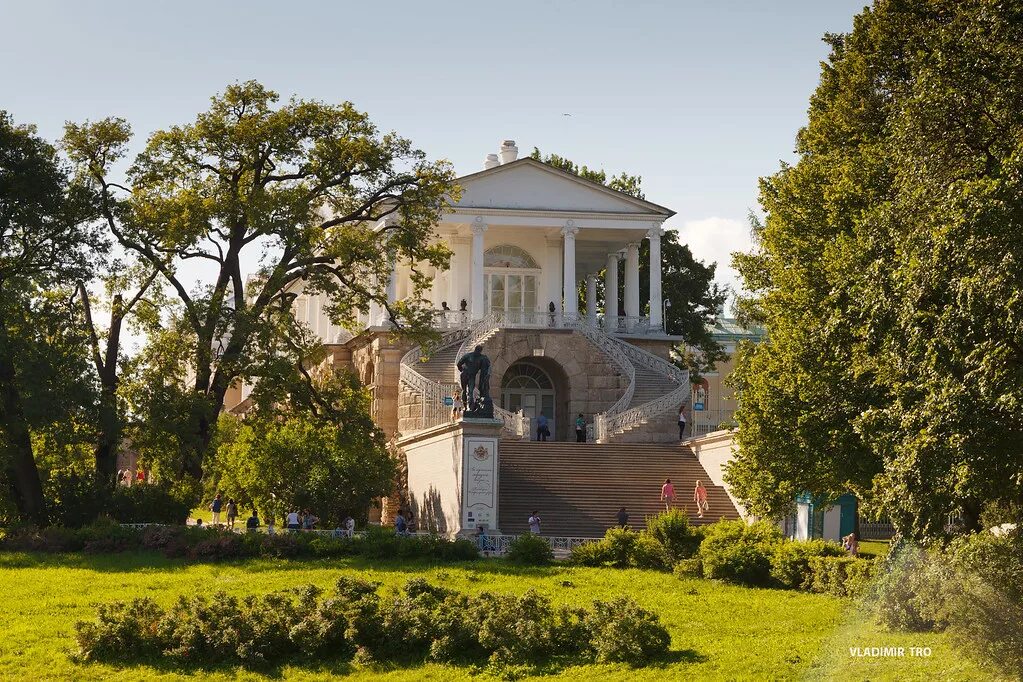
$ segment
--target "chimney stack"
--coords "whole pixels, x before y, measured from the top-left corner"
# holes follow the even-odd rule
[[[492,153],[487,155],[484,164],[484,169],[490,169],[500,165],[500,162],[497,154]]]
[[[518,149],[515,144],[515,140],[504,140],[501,146],[500,153],[500,160],[502,164],[510,163],[516,160],[518,155]]]

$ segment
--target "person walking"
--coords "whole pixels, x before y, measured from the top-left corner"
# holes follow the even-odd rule
[[[668,511],[673,503],[675,496],[674,486],[673,485],[670,478],[666,478],[661,490],[661,499],[665,504],[665,510]]]
[[[679,437],[680,441],[684,440],[687,423],[686,418],[685,411],[685,407],[683,404],[679,409],[678,417]]]
[[[464,407],[460,393],[456,392],[452,397],[452,411],[451,413],[452,421],[458,421],[462,414],[464,409]]]
[[[298,511],[290,511],[286,517],[286,524],[289,531],[296,532],[301,528],[301,523]]]
[[[697,479],[694,491],[693,499],[696,504],[698,516],[698,518],[703,518],[704,514],[709,508],[707,497],[707,490],[699,479],[698,481]]]
[[[217,492],[209,507],[212,513],[211,524],[215,526],[220,525],[220,516],[223,506],[223,502],[221,493]]]
[[[541,519],[538,514],[538,513],[535,509],[531,515],[528,519],[529,531],[531,534],[538,535],[541,533]]]
[[[233,498],[230,498],[227,503],[226,510],[228,527],[233,530],[238,513],[238,508]]]
[[[548,419],[542,411],[537,418],[537,441],[546,442],[550,435]]]
[[[576,442],[581,443],[586,442],[586,424],[585,419],[582,413],[579,414],[575,421],[575,428],[577,440]]]
[[[246,526],[247,532],[252,533],[256,532],[260,526],[260,522],[259,518],[255,509],[253,509],[251,515],[246,522]]]
[[[623,528],[627,527],[629,516],[624,506],[619,509],[616,516],[617,523],[619,527]]]
[[[353,517],[347,516],[344,522],[344,528],[347,538],[353,538],[356,526],[356,523]]]
[[[302,521],[304,531],[305,530],[313,530],[318,522],[319,518],[313,515],[309,510],[305,510]]]

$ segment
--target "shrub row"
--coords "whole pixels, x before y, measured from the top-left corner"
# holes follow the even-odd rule
[[[578,546],[572,549],[570,561],[577,565],[596,567],[603,566],[620,568],[631,567],[659,569],[670,567],[679,561],[689,558],[698,550],[702,537],[699,530],[691,525],[685,511],[676,509],[648,518],[646,531],[638,532],[625,528],[610,528],[601,541]]]
[[[104,482],[93,473],[81,475],[71,471],[56,471],[47,479],[45,489],[50,521],[56,525],[68,527],[79,527],[90,524],[102,515],[108,516],[122,523],[145,523],[184,524],[194,503],[194,494],[185,489],[176,489],[165,483],[150,483],[127,486],[122,485],[112,486]]]
[[[588,662],[623,662],[640,666],[666,654],[671,638],[656,616],[626,598],[594,603],[592,609],[554,608],[549,599],[531,590],[519,598],[488,593],[472,596],[429,584],[419,577],[409,581],[399,595],[381,599],[376,584],[342,576],[329,597],[313,586],[240,599],[223,593],[181,599],[167,611],[146,598],[100,606],[97,621],[75,623],[76,639],[81,659],[118,662],[162,658],[184,665],[239,664],[257,666],[304,658],[336,657],[355,660],[406,663],[427,660],[442,662],[489,662],[496,667],[543,664],[557,658]]]
[[[451,540],[438,536],[397,537],[391,529],[369,528],[365,535],[352,538],[334,538],[312,533],[284,533],[273,535],[258,533],[241,534],[213,528],[180,526],[149,526],[139,529],[121,526],[109,519],[77,530],[54,526],[41,529],[26,527],[11,530],[0,542],[0,550],[18,551],[111,553],[138,550],[156,550],[168,557],[207,561],[243,558],[310,557],[336,557],[357,556],[376,559],[396,558],[407,559],[423,558],[444,561],[472,560],[479,557],[476,545],[468,540]]]

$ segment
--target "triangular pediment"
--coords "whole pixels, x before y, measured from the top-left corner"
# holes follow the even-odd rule
[[[462,194],[455,207],[465,209],[496,209],[599,213],[671,216],[674,212],[664,207],[616,191],[530,158],[526,158],[459,178],[457,182],[462,189]]]

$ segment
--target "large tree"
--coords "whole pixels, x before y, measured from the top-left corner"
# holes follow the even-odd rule
[[[7,112],[0,112],[0,467],[21,516],[43,523],[46,519],[40,476],[33,448],[33,427],[58,415],[64,402],[56,396],[81,378],[81,373],[72,368],[75,345],[69,306],[50,292],[64,283],[86,275],[90,269],[90,256],[101,243],[89,227],[90,197],[75,190],[53,147],[37,136],[31,127],[15,125]]]
[[[666,230],[661,239],[662,267],[662,298],[671,301],[671,307],[665,321],[666,332],[682,336],[686,344],[699,352],[694,355],[682,354],[691,371],[712,368],[717,361],[725,357],[722,346],[713,340],[707,326],[723,305],[728,296],[728,289],[714,283],[716,263],[706,264],[696,259],[687,245],[679,242],[677,230]],[[530,157],[634,197],[644,199],[641,176],[630,175],[624,172],[610,178],[604,169],[592,169],[553,153],[545,155],[535,146]],[[649,241],[643,239],[640,248],[640,306],[649,309]],[[606,293],[601,276],[598,280],[598,305],[602,307]],[[580,305],[586,306],[584,288],[580,285]],[[624,299],[619,299],[618,310],[624,309]]]
[[[852,33],[825,37],[833,49],[811,102],[808,123],[797,137],[798,162],[761,181],[765,223],[758,228],[759,251],[736,259],[753,299],[743,302],[747,313],[767,324],[768,340],[743,358],[736,373],[740,454],[729,474],[741,497],[758,513],[779,513],[795,491],[828,497],[849,488],[876,500],[906,533],[921,537],[940,533],[950,514],[960,513],[976,528],[984,504],[1023,501],[1023,239],[1023,15],[1017,5],[992,0],[880,0],[856,18]]]
[[[428,327],[428,305],[419,294],[429,283],[424,275],[414,276],[415,292],[403,302],[388,304],[384,287],[392,259],[444,267],[448,250],[431,241],[432,231],[451,192],[454,172],[446,162],[431,162],[408,141],[394,134],[380,134],[368,117],[348,103],[333,105],[296,99],[277,106],[278,95],[253,81],[229,86],[195,122],[153,133],[121,183],[111,177],[113,166],[126,152],[131,130],[119,119],[67,126],[65,140],[69,154],[100,192],[105,223],[120,245],[157,272],[176,301],[191,348],[189,360],[190,389],[203,408],[191,412],[191,449],[182,460],[183,471],[200,478],[203,456],[209,448],[226,390],[238,377],[254,371],[253,359],[264,347],[296,332],[290,306],[300,289],[327,296],[327,312],[335,323],[352,327],[357,311],[366,311],[372,300],[384,306],[399,329],[413,334]],[[181,268],[188,262],[202,264],[209,278],[191,288]],[[255,275],[246,279],[245,267],[255,267]]]

